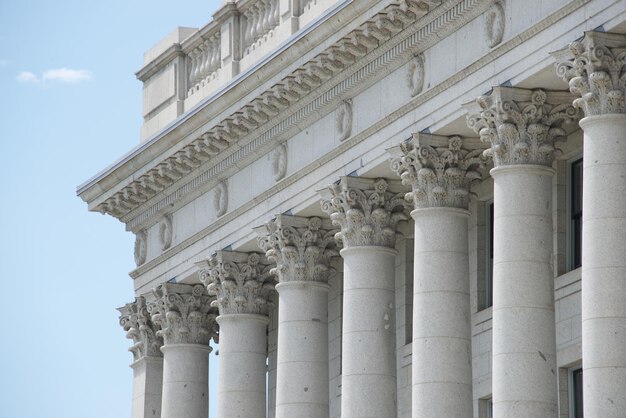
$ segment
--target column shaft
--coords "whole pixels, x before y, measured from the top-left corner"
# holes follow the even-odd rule
[[[266,358],[267,336],[266,330],[269,319],[265,315],[247,314],[229,314],[218,316],[217,321],[220,327],[218,375],[217,386],[217,418],[264,418],[266,413]]]
[[[208,414],[208,356],[211,350],[208,345],[192,344],[165,344],[161,349],[164,355],[163,364],[163,385],[162,418],[207,418]]]
[[[412,385],[412,418],[472,417],[472,387],[468,241],[468,228],[467,221],[469,212],[462,209],[438,207],[414,210],[411,214],[415,221],[413,328]]]
[[[310,281],[281,282],[275,286],[279,296],[279,324],[278,328],[276,418],[325,418],[329,416],[328,330],[328,284]]]
[[[580,124],[584,131],[582,246],[582,325],[584,400],[584,415],[590,417],[622,417],[626,410],[626,189],[626,115],[612,114],[601,116],[592,116],[582,119]]]
[[[163,358],[159,357],[142,357],[131,365],[133,372],[133,378],[132,409],[131,418],[157,418],[161,417],[162,388],[163,374]]]
[[[395,257],[397,253],[394,249],[376,246],[356,246],[342,249],[340,253],[344,260],[344,302],[342,344],[342,395],[341,416],[345,418],[368,417],[387,418],[396,417],[396,357],[394,309],[394,285]]]
[[[490,172],[494,180],[494,273],[493,334],[493,393],[495,417],[543,418],[557,416],[556,356],[553,271],[551,263],[552,247],[552,227],[551,196],[553,170],[544,166],[532,165],[508,165],[495,168]]]

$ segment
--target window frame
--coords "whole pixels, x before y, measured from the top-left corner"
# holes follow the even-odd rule
[[[572,271],[582,266],[575,264],[575,254],[574,256],[575,244],[573,210],[573,194],[574,180],[573,171],[574,165],[579,162],[583,164],[583,154],[579,154],[574,157],[567,160],[566,199],[566,267],[567,271]],[[582,212],[584,208],[582,208],[582,183],[581,185],[581,205],[580,216],[582,229]],[[582,253],[581,255],[581,265],[582,263]],[[582,230],[581,232],[581,240],[582,238]]]

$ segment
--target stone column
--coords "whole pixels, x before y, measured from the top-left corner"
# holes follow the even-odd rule
[[[136,298],[135,302],[127,304],[123,307],[118,309],[120,313],[120,324],[127,333],[126,337],[133,340],[133,346],[128,350],[133,353],[134,361],[131,365],[133,372],[133,385],[131,418],[161,418],[161,413],[163,366],[163,360],[160,348],[163,344],[162,339],[156,335],[158,327],[152,321],[148,312],[145,298],[141,296]]]
[[[209,313],[210,299],[203,285],[164,283],[154,290],[156,301],[148,306],[154,322],[162,327],[156,334],[164,339],[164,344],[161,350],[164,356],[163,369],[162,418],[206,418],[208,414],[208,356],[211,351],[209,341],[214,332],[214,315]]]
[[[342,395],[341,416],[345,418],[366,417],[393,417],[397,415],[396,384],[395,303],[395,246],[396,226],[398,221],[407,219],[405,212],[408,205],[404,198],[405,191],[400,182],[349,177],[342,177],[339,183],[331,186],[323,193],[322,210],[329,214],[334,224],[342,227],[337,236],[344,244],[340,253],[344,260],[344,304],[342,338]]]
[[[276,418],[323,418],[329,416],[328,317],[328,280],[333,271],[329,266],[330,257],[337,254],[332,245],[334,240],[330,222],[315,218],[278,215],[276,219],[257,229],[260,236],[258,242],[269,260],[277,264],[271,273],[278,276],[279,284],[275,285],[279,296],[276,411]]]
[[[624,78],[626,61],[626,35],[594,32],[587,32],[581,41],[570,44],[569,49],[555,54],[560,62],[556,70],[569,84],[571,92],[582,97],[574,100],[574,105],[583,109],[586,116],[579,122],[584,134],[582,240],[582,327],[584,416],[589,417],[622,417],[626,412],[626,169],[626,111]]]
[[[264,418],[266,411],[266,373],[268,316],[271,305],[268,299],[274,290],[274,285],[269,272],[269,266],[265,257],[255,253],[248,253],[219,251],[208,260],[199,263],[201,280],[207,287],[209,294],[218,296],[215,302],[219,308],[220,315],[216,319],[219,326],[219,345],[217,393],[217,418]]]
[[[494,182],[493,359],[493,405],[495,417],[555,417],[557,413],[557,381],[554,300],[554,278],[552,262],[552,186],[554,150],[554,140],[565,134],[560,126],[563,121],[572,121],[578,113],[570,104],[570,93],[535,91],[513,88],[495,87],[491,95],[478,98],[479,113],[468,116],[468,125],[480,134],[481,139],[492,146],[485,154],[493,158],[494,167],[490,172]]]
[[[412,380],[412,418],[439,417],[473,417],[472,383],[471,327],[468,247],[469,188],[472,181],[481,178],[480,169],[486,159],[481,155],[484,147],[478,140],[465,139],[455,136],[450,138],[426,134],[414,134],[411,142],[404,143],[392,153],[401,154],[391,160],[391,167],[402,179],[403,183],[412,187],[412,192],[406,194],[406,199],[414,203],[415,209],[410,213],[415,221]]]

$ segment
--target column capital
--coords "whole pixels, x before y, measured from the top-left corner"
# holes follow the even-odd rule
[[[329,215],[334,225],[340,226],[341,230],[334,237],[342,241],[345,248],[361,246],[372,246],[395,247],[396,226],[399,221],[408,219],[407,212],[409,205],[404,198],[406,191],[400,181],[380,179],[371,179],[352,177],[342,177],[338,182],[321,191],[322,197],[322,210]]]
[[[276,268],[271,270],[272,274],[276,275],[281,283],[293,281],[310,281],[326,283],[335,271],[330,267],[330,258],[339,255],[335,247],[334,236],[336,232],[329,220],[313,217],[303,217],[287,215],[278,215],[275,219],[255,229],[259,236],[257,242],[260,248],[265,251],[268,260],[276,263]]]
[[[491,94],[478,97],[475,105],[470,105],[470,112],[467,116],[467,125],[479,134],[482,141],[489,143],[491,147],[485,151],[485,155],[493,158],[494,166],[529,164],[551,167],[554,157],[556,139],[566,134],[562,127],[563,123],[572,121],[578,118],[579,112],[571,105],[573,97],[568,92],[546,91],[539,89],[533,90],[501,86],[493,88]]]
[[[570,91],[579,97],[573,101],[574,106],[583,109],[586,116],[613,114],[626,114],[625,94],[626,90],[626,34],[606,33],[589,31],[584,33],[583,38],[569,44],[568,48],[551,53],[556,60],[556,74],[569,84]]]
[[[405,195],[406,200],[414,203],[415,208],[446,207],[468,209],[470,187],[472,182],[482,177],[481,169],[485,166],[487,159],[482,155],[485,146],[477,139],[454,136],[449,137],[420,133],[415,133],[409,140],[390,150],[391,156],[391,168],[402,180],[403,185],[412,186],[412,191]]]
[[[269,271],[271,266],[263,255],[253,252],[249,253],[230,251],[218,251],[208,259],[197,263],[201,282],[207,287],[208,294],[217,296],[216,300],[211,304],[218,307],[220,315],[231,314],[253,314],[268,315],[272,305],[269,299],[274,289],[274,284]]]
[[[152,321],[162,327],[156,334],[163,338],[165,345],[178,344],[193,344],[208,345],[210,338],[216,338],[215,314],[210,311],[212,299],[208,294],[204,286],[200,284],[193,285],[170,283],[163,283],[153,290],[155,301],[148,305],[148,309],[152,316]]]
[[[133,343],[129,350],[133,355],[135,362],[146,357],[163,357],[160,348],[163,344],[162,338],[157,335],[159,327],[152,321],[148,310],[146,300],[142,295],[135,299],[135,302],[129,303],[122,307],[118,308],[120,315],[119,320],[121,325],[126,333],[127,338],[132,339]]]

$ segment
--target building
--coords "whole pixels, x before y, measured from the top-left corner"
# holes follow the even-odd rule
[[[122,325],[134,343],[133,417],[192,418],[207,416],[208,340],[218,341],[217,417],[334,417],[583,417],[626,417],[626,2],[613,0],[357,0],[241,0],[224,3],[204,28],[178,28],[146,53],[138,77],[144,84],[142,142],[119,161],[79,187],[78,194],[93,210],[116,217],[135,235],[134,301],[120,309]]]

